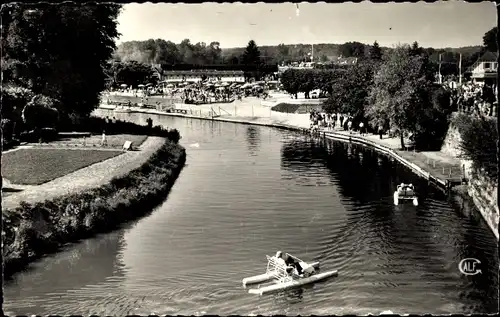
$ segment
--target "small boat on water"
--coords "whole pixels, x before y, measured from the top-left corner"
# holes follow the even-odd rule
[[[284,260],[279,256],[280,252],[275,256],[266,256],[268,263],[266,273],[250,277],[243,279],[243,285],[257,284],[272,281],[270,285],[249,289],[249,294],[255,294],[262,295],[276,291],[284,290],[297,287],[308,284],[314,283],[339,274],[337,270],[319,273],[319,262],[307,263],[287,253],[283,257],[288,260]]]
[[[394,205],[398,205],[400,202],[411,201],[413,201],[412,202],[414,206],[418,206],[418,198],[415,191],[413,184],[407,184],[401,183],[403,184],[398,185],[396,190],[394,193],[393,197],[394,201]]]

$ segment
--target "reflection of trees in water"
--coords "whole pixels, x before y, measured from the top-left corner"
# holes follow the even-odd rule
[[[461,244],[458,248],[459,255],[455,265],[458,265],[458,260],[466,258],[475,258],[481,261],[480,267],[482,273],[463,280],[464,284],[470,286],[460,294],[471,302],[467,309],[474,313],[494,313],[498,311],[498,302],[499,296],[498,292],[499,282],[498,270],[499,260],[498,261],[499,252],[496,245],[496,240],[488,227],[480,216],[473,215],[467,219],[474,224],[465,227],[464,234],[464,239],[467,243]],[[466,208],[476,208],[473,204]],[[478,210],[472,210],[473,213],[478,213]],[[478,231],[477,227],[482,229]]]
[[[25,272],[22,272],[14,276],[12,283],[6,289],[6,297],[9,297],[9,301],[16,302],[15,298],[9,296],[9,294],[20,294],[19,290],[22,290],[23,297],[36,296],[40,294],[63,292],[70,290],[78,289],[88,285],[96,285],[101,283],[111,276],[124,276],[122,265],[119,261],[118,255],[123,247],[124,242],[123,237],[124,233],[122,229],[111,233],[105,234],[70,245],[58,253],[43,259],[34,264],[33,268]]]
[[[255,154],[259,149],[260,144],[261,140],[260,131],[260,127],[251,126],[247,126],[246,129],[246,139],[248,147],[248,149],[251,154]]]
[[[426,181],[419,178],[410,171],[392,160],[360,146],[331,141],[324,146],[323,142],[294,140],[283,145],[282,152],[282,168],[291,171],[302,171],[298,177],[308,175],[305,169],[315,169],[314,164],[321,161],[327,168],[334,184],[338,184],[339,194],[352,202],[351,208],[360,207],[356,213],[363,212],[363,217],[349,213],[344,232],[352,233],[357,232],[354,228],[362,226],[361,222],[366,222],[380,238],[374,246],[402,253],[400,257],[425,259],[427,254],[433,263],[419,265],[420,269],[437,278],[454,270],[455,264],[451,265],[458,258],[475,257],[486,263],[484,269],[485,274],[473,278],[471,282],[464,280],[463,289],[464,297],[469,297],[476,307],[475,312],[480,307],[491,312],[498,299],[498,275],[495,269],[498,264],[497,257],[498,253],[491,240],[477,238],[488,229],[468,223],[465,230],[458,229],[464,225],[460,216],[447,208],[437,209],[440,202],[446,205],[443,194],[429,186]],[[412,182],[417,187],[421,201],[420,207],[404,206],[393,207],[392,202],[392,193],[400,182]],[[437,232],[426,230],[421,225],[426,222],[436,228]],[[449,241],[453,241],[459,245],[439,243],[440,238]],[[433,198],[438,201],[432,205],[426,203],[426,198]],[[363,211],[359,209],[371,205]],[[346,238],[338,236],[339,241]],[[449,230],[442,230],[443,226]]]

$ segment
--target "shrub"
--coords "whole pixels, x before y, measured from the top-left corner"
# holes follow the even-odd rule
[[[102,118],[93,116],[85,118],[73,115],[65,118],[59,125],[59,130],[83,132],[89,132],[99,134],[105,129],[107,135],[116,134],[128,134],[145,135],[163,137],[167,138],[176,144],[180,139],[180,133],[175,129],[166,129],[161,126],[156,126],[150,127],[146,124],[144,125],[118,120],[110,120],[106,118]]]
[[[59,120],[59,112],[56,107],[57,107],[59,103],[58,101],[43,95],[35,95],[26,105],[22,111],[22,117],[24,122],[28,128],[43,128],[47,127],[54,128],[56,127]]]
[[[454,123],[459,131],[461,136],[461,142],[459,146],[463,154],[462,156],[467,159],[472,161],[472,165],[473,169],[484,174],[492,180],[496,181],[498,173],[497,142],[498,142],[498,129],[496,120],[484,117],[474,117],[463,114],[459,114],[454,118]]]
[[[186,158],[185,149],[171,141],[167,141],[144,165],[125,176],[113,179],[112,183],[80,193],[68,195],[33,205],[23,202],[14,211],[3,210],[4,224],[2,234],[4,238],[3,248],[5,260],[5,271],[7,276],[17,270],[30,261],[40,256],[47,250],[51,250],[63,244],[100,232],[112,230],[119,224],[136,218],[143,215],[162,202],[183,166]],[[37,226],[42,222],[47,226],[46,234],[36,231]]]

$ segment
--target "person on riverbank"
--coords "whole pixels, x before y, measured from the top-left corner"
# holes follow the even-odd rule
[[[103,130],[102,135],[101,146],[107,146],[107,142],[105,130]]]
[[[359,124],[359,131],[362,137],[363,135],[364,137],[364,123],[361,121]]]
[[[352,128],[352,121],[350,118],[347,123],[347,128],[350,132]]]
[[[384,133],[382,125],[379,125],[378,127],[378,131],[380,139],[383,139],[383,131]]]

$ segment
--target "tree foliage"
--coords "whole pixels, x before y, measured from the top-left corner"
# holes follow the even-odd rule
[[[11,4],[2,11],[2,37],[3,59],[9,61],[9,72],[4,80],[32,90],[34,94],[40,94],[60,101],[60,111],[66,114],[75,113],[87,116],[98,104],[100,92],[104,89],[106,77],[103,68],[106,61],[110,59],[115,48],[114,40],[118,35],[117,28],[117,19],[121,6],[113,4],[83,4],[65,3],[60,5],[41,4],[31,5]]]
[[[292,69],[287,70],[281,74],[280,80],[283,86],[284,90],[291,94],[295,95],[300,92],[305,93],[305,98],[310,98],[309,93],[313,90],[318,89],[327,95],[332,93],[333,87],[333,83],[336,77],[340,76],[343,69]]]
[[[42,95],[35,95],[26,105],[22,111],[22,118],[25,125],[28,129],[41,128],[49,127],[54,129],[57,125],[59,120],[58,101],[46,96]]]
[[[382,58],[382,50],[379,45],[377,41],[375,41],[373,45],[370,47],[369,52],[369,58],[374,61],[380,61]]]
[[[340,54],[344,57],[354,57],[361,58],[365,57],[365,44],[358,42],[349,42],[342,44],[339,49]]]
[[[250,40],[242,56],[242,60],[243,64],[246,64],[251,65],[249,64],[257,65],[261,63],[260,56],[260,52],[254,40]]]
[[[205,42],[191,43],[190,39],[184,39],[181,43],[176,44],[171,41],[167,41],[163,39],[150,39],[145,41],[131,41],[120,44],[116,50],[115,55],[116,59],[123,62],[135,61],[140,63],[149,64],[167,64],[171,65],[184,63],[189,64],[217,64],[222,62],[220,43],[215,41],[211,42],[208,46]]]
[[[352,115],[357,119],[364,117],[364,108],[368,101],[368,98],[373,81],[373,76],[376,69],[376,64],[367,61],[365,62],[361,62],[348,68],[344,71],[339,73],[340,76],[334,78],[332,85],[332,93],[324,104],[325,111],[329,113],[338,112]]]
[[[472,161],[474,169],[494,181],[497,181],[498,173],[497,142],[499,137],[498,132],[497,120],[483,117],[474,117],[462,114],[458,114],[454,119],[454,124],[457,126],[461,136],[461,142],[459,146],[463,153],[463,157]]]
[[[498,27],[496,26],[484,34],[483,39],[483,45],[485,49],[486,50],[492,52],[496,52],[498,51],[497,40]]]
[[[408,46],[399,46],[388,54],[384,62],[380,67],[374,79],[373,88],[370,93],[371,104],[366,107],[366,113],[372,124],[376,126],[381,125],[388,125],[393,129],[397,131],[400,137],[402,149],[405,147],[404,140],[405,133],[417,133],[419,129],[419,116],[428,105],[432,81],[425,58],[421,56],[411,56],[410,51]]]
[[[116,61],[109,63],[106,69],[106,73],[111,80],[112,80],[113,86],[117,86],[120,84],[127,84],[125,85],[130,86],[136,87],[140,84],[155,83],[156,77],[153,76],[154,72],[153,68],[150,65],[137,62],[137,61],[132,60],[127,62],[118,62]]]

